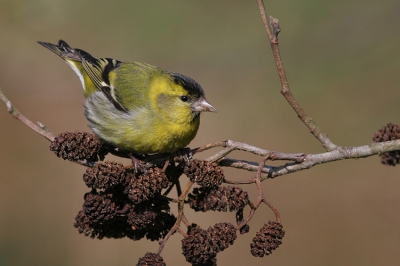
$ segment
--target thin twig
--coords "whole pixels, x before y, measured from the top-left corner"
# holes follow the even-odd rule
[[[20,121],[27,126],[47,139],[47,140],[52,141],[54,140],[54,136],[52,132],[48,131],[46,127],[41,123],[39,122],[36,124],[34,123],[19,112],[6,97],[1,89],[0,90],[0,99],[6,104],[8,112],[16,119]]]
[[[251,184],[255,182],[254,179],[245,180],[237,181],[233,181],[226,179],[224,179],[224,183],[229,184],[238,185],[247,184]]]
[[[226,146],[225,142],[227,141],[218,141],[218,142],[207,144],[201,147],[193,149],[192,152],[194,153],[198,153],[212,148],[219,147],[224,147]]]
[[[291,92],[279,50],[279,41],[277,36],[280,31],[279,21],[271,16],[271,25],[269,23],[267,17],[263,1],[261,0],[257,0],[265,30],[268,36],[276,65],[281,84],[281,92],[284,97],[294,110],[303,123],[307,126],[310,132],[320,141],[324,148],[328,151],[334,150],[337,146],[333,144],[326,134],[317,126],[313,120],[298,103]],[[271,26],[274,28],[271,31]]]
[[[221,160],[221,159],[236,149],[232,148],[234,147],[228,147],[222,150],[223,151],[218,152],[210,157],[206,159],[207,161],[214,162]]]
[[[189,227],[190,223],[184,214],[182,214],[182,222],[186,225],[184,226]]]
[[[180,193],[178,200],[179,200],[178,205],[178,216],[176,221],[174,225],[160,243],[158,251],[158,254],[162,254],[161,253],[166,243],[172,234],[178,230],[183,219],[185,219],[185,221],[188,221],[184,217],[184,200],[191,189],[194,183],[190,181],[189,181],[182,193],[181,195]]]
[[[264,167],[266,160],[268,160],[269,156],[270,155],[266,155],[261,162],[259,166],[256,174],[253,179],[253,183],[255,183],[257,187],[259,193],[257,201],[253,204],[254,203],[249,202],[250,207],[251,205],[251,210],[249,214],[236,228],[239,229],[246,225],[252,218],[255,213],[255,212],[260,205],[265,199],[263,194],[263,190],[261,186],[261,182],[260,182],[262,170]]]
[[[224,147],[225,149],[207,158],[206,160],[211,161],[215,161],[219,160],[233,151],[243,151],[251,153],[256,155],[263,156],[270,154],[270,160],[288,160],[292,161],[301,162],[304,157],[304,153],[296,153],[294,154],[277,152],[268,150],[262,149],[258,147],[244,143],[231,140],[225,140],[227,141],[216,142],[220,145],[216,146],[214,142],[211,148],[218,147]]]
[[[176,231],[182,235],[184,237],[188,236],[186,233],[179,228],[177,228]]]
[[[281,220],[280,215],[278,209],[274,207],[271,203],[264,198],[263,202],[274,212],[276,218],[276,222],[281,223]]]

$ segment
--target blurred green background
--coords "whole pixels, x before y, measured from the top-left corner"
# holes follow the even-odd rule
[[[314,153],[324,152],[321,145],[314,139],[280,94],[280,85],[256,1],[116,1],[112,2],[63,0],[12,1],[2,0],[0,4],[0,87],[16,107],[33,121],[41,121],[54,133],[76,130],[88,131],[83,113],[83,98],[79,79],[64,62],[39,45],[35,41],[55,42],[64,38],[71,46],[86,50],[96,57],[109,57],[127,61],[141,61],[188,75],[202,84],[208,99],[218,110],[218,114],[204,114],[199,132],[191,147],[226,139],[232,139],[275,151]],[[304,0],[266,1],[267,13],[281,20],[280,48],[292,90],[298,101],[335,143],[347,146],[365,145],[371,142],[371,135],[388,122],[399,123],[400,81],[400,2],[396,0],[369,1],[353,0],[326,1]],[[398,250],[400,243],[400,189],[399,168],[381,166],[377,156],[364,159],[335,162],[264,182],[265,195],[280,211],[286,235],[282,246],[270,256],[262,259],[252,257],[248,249],[252,238],[261,226],[274,216],[265,206],[259,209],[250,224],[251,232],[238,238],[233,246],[218,255],[218,265],[322,265],[400,265]],[[82,181],[84,167],[59,159],[48,149],[49,142],[10,116],[0,103],[0,265],[136,265],[138,259],[147,251],[156,252],[158,243],[145,240],[138,242],[127,240],[94,240],[80,235],[72,225],[75,217],[82,206],[84,193],[89,190]],[[234,213],[195,213],[188,211],[186,217],[206,228],[222,221],[234,222]],[[188,265],[181,254],[180,235],[174,234],[162,254],[167,265]],[[228,177],[233,180],[247,179],[253,176],[250,172],[227,170]],[[261,160],[242,153],[233,153],[231,157]],[[255,187],[245,187],[255,200]]]

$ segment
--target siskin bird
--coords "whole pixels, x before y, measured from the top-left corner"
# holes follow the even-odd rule
[[[37,42],[66,61],[79,77],[83,87],[84,95],[86,99],[84,105],[85,113],[90,129],[104,141],[120,149],[139,154],[174,152],[187,146],[196,135],[200,124],[200,112],[207,111],[216,112],[215,108],[206,100],[202,87],[194,80],[181,74],[167,71],[145,63],[135,62],[130,63],[108,58],[95,58],[83,50],[71,48],[65,41],[61,40],[56,44]]]

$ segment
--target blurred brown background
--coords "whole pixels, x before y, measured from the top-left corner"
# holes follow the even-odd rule
[[[226,139],[233,139],[275,151],[315,153],[323,152],[321,145],[312,137],[280,94],[280,86],[268,42],[255,1],[114,1],[111,5],[104,2],[67,0],[15,1],[3,0],[0,4],[0,87],[16,107],[33,121],[41,121],[54,133],[77,129],[88,131],[83,113],[83,98],[79,80],[70,68],[60,59],[35,42],[39,40],[56,43],[61,37],[72,46],[86,50],[96,57],[109,57],[127,61],[141,61],[188,75],[202,84],[209,100],[218,110],[218,114],[203,114],[201,128],[191,147]],[[266,0],[268,14],[280,18],[282,31],[279,39],[282,55],[292,89],[298,101],[335,143],[347,146],[365,145],[371,142],[371,135],[388,122],[399,123],[400,79],[400,2],[396,0],[368,1],[354,0],[326,1]],[[252,257],[248,249],[252,238],[261,226],[274,216],[266,207],[259,209],[251,223],[251,232],[238,238],[234,245],[218,256],[219,265],[368,265],[400,265],[399,168],[381,166],[377,156],[364,159],[335,162],[272,180],[263,183],[267,197],[280,210],[286,235],[283,245],[270,256],[262,259]],[[84,167],[59,159],[48,149],[49,142],[10,116],[4,105],[0,104],[0,265],[136,265],[138,259],[147,251],[157,251],[157,243],[148,241],[134,242],[130,240],[93,240],[79,234],[72,224],[83,203],[83,194],[89,190],[82,181]],[[222,221],[234,222],[234,213],[194,213],[188,211],[188,218],[206,228]],[[167,265],[188,265],[181,254],[180,245],[181,236],[176,234],[171,238],[162,254]],[[231,180],[249,179],[253,173],[227,170],[227,174]],[[258,159],[236,152],[232,157]],[[254,187],[246,187],[251,194],[255,200]]]

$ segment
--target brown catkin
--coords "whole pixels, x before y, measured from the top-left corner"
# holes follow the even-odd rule
[[[99,139],[95,134],[91,134],[84,132],[75,131],[73,132],[65,132],[60,134],[51,142],[50,149],[52,151],[59,157],[63,158],[65,160],[77,161],[84,160],[95,162],[93,161],[103,160],[105,155],[108,153],[104,142]]]
[[[184,173],[191,181],[196,183],[200,186],[209,188],[216,187],[220,186],[224,179],[224,174],[222,169],[217,163],[213,162],[205,161],[206,160],[192,159],[190,163],[186,165],[184,169]]]
[[[251,254],[256,257],[261,257],[269,255],[273,252],[272,251],[279,247],[282,243],[281,239],[284,237],[285,233],[283,230],[283,227],[281,223],[270,221],[262,227],[260,231],[256,233],[256,237],[253,238],[253,243],[251,243]]]
[[[203,188],[195,188],[192,193],[189,194],[188,197],[190,207],[196,211],[203,211],[203,212],[211,210],[216,211],[237,211],[245,207],[249,203],[248,193],[239,187],[231,186],[226,186],[209,189]]]
[[[400,139],[400,126],[396,125],[392,123],[388,123],[387,125],[383,127],[375,133],[372,137],[373,141],[376,142],[382,142],[395,140]],[[387,165],[391,166],[395,166],[400,163],[400,151],[392,151],[388,152],[385,152],[380,155],[381,159],[381,163]]]

